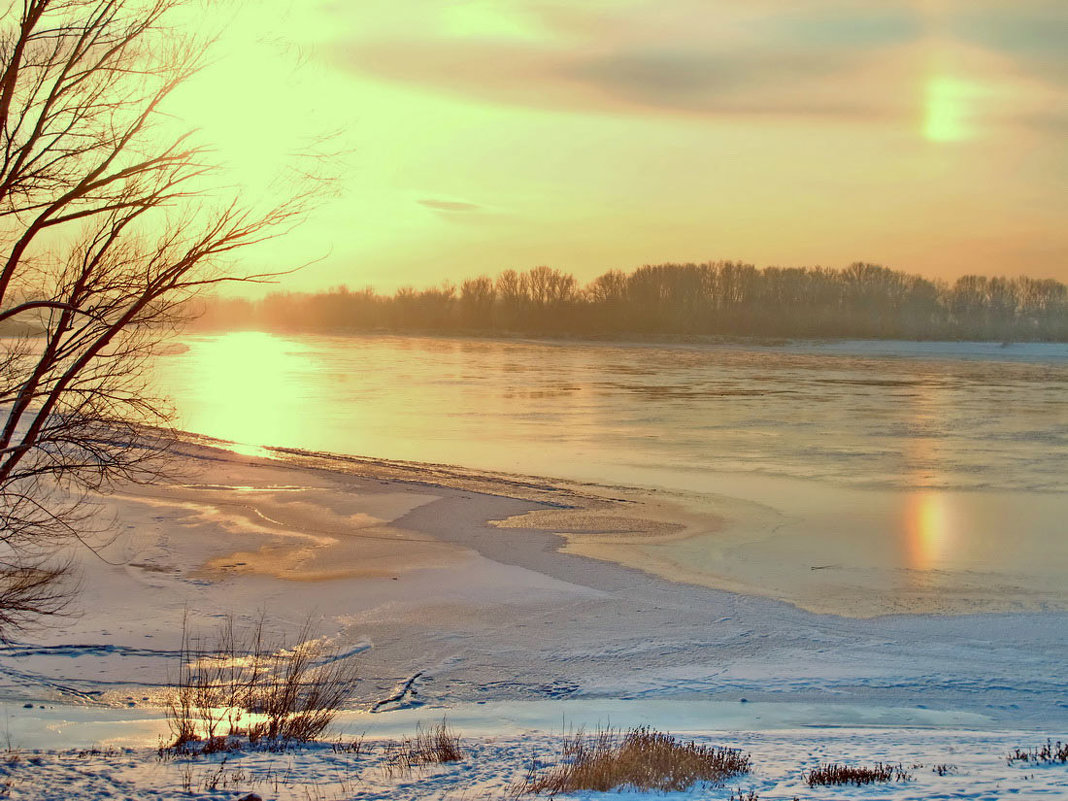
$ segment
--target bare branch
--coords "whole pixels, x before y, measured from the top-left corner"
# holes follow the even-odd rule
[[[230,262],[239,250],[284,234],[302,218],[322,187],[310,170],[286,200],[256,212],[235,199],[212,205],[204,181],[215,169],[190,132],[164,139],[157,129],[167,99],[203,65],[206,41],[167,29],[168,14],[183,0],[23,0],[20,10],[0,19],[0,323],[18,323],[34,334],[0,341],[0,639],[37,616],[58,612],[67,569],[49,557],[65,542],[85,542],[94,514],[85,499],[119,482],[158,479],[171,437],[168,404],[145,387],[146,361],[182,315],[182,304],[206,287],[233,281],[268,282],[285,273],[234,273]]]

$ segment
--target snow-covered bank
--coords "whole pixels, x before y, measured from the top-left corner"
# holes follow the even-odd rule
[[[851,704],[762,703],[663,699],[578,698],[569,700],[499,701],[413,706],[377,714],[362,710],[341,711],[330,728],[334,736],[349,739],[362,736],[401,738],[429,721],[447,717],[451,726],[476,736],[519,735],[530,731],[550,732],[568,728],[607,726],[622,728],[645,726],[666,728],[676,733],[695,734],[710,731],[749,730],[773,731],[824,727],[843,728],[854,727],[1001,730],[1018,728],[999,726],[982,714],[915,707],[896,708]],[[154,747],[171,736],[162,711],[144,707],[109,708],[51,704],[26,705],[0,702],[0,714],[4,722],[3,735],[20,748],[61,750],[100,747]]]
[[[531,732],[462,738],[463,761],[401,770],[390,764],[384,740],[368,737],[359,755],[321,743],[278,753],[249,750],[195,759],[158,759],[155,749],[107,747],[58,752],[12,751],[0,755],[0,783],[9,798],[39,801],[78,799],[212,798],[232,800],[252,792],[272,801],[340,801],[344,799],[506,799],[513,784],[522,780],[533,762],[541,767],[559,761],[560,734]],[[761,801],[875,799],[910,801],[917,799],[961,799],[987,801],[1009,797],[1027,799],[1064,799],[1068,782],[1068,766],[1008,763],[1006,757],[1013,749],[1041,744],[1033,733],[954,730],[807,728],[777,731],[724,731],[695,736],[699,742],[740,749],[752,756],[753,772],[718,787],[701,786],[669,796],[682,799],[726,799],[739,790],[755,792]],[[879,762],[901,765],[910,779],[860,787],[808,787],[803,777],[808,770],[828,762],[870,765]],[[663,793],[621,792],[628,799],[664,799]],[[602,798],[617,794],[581,793],[568,798]]]
[[[12,797],[170,797],[217,774],[246,777],[214,791],[219,799],[254,790],[274,799],[498,796],[528,766],[531,751],[553,752],[562,726],[645,725],[751,750],[758,769],[740,786],[756,788],[761,798],[996,798],[1002,791],[1047,798],[1068,779],[1063,769],[1035,770],[1036,779],[1003,763],[1006,749],[1063,737],[1068,723],[1068,614],[1057,612],[954,616],[902,615],[865,619],[815,614],[775,600],[665,580],[643,571],[559,551],[564,538],[535,524],[571,507],[591,520],[631,526],[642,536],[675,536],[688,521],[670,519],[668,504],[594,488],[428,466],[296,456],[284,464],[190,446],[182,482],[127,491],[108,500],[103,511],[121,522],[98,556],[82,552],[84,579],[79,618],[0,649],[0,694],[17,760],[6,765]],[[361,664],[359,693],[335,730],[346,737],[399,738],[444,716],[471,739],[472,759],[416,777],[387,776],[381,755],[356,758],[317,746],[286,754],[246,753],[212,761],[157,762],[154,747],[166,729],[160,713],[160,686],[177,674],[182,624],[206,635],[226,619],[251,626],[264,611],[271,632],[293,633],[309,615],[322,621],[318,633]],[[911,783],[872,789],[810,792],[798,777],[816,761],[851,760],[924,764]],[[405,685],[413,689],[378,715],[366,712]],[[959,766],[950,776],[927,775],[936,763]],[[98,744],[104,753],[69,752]],[[729,797],[726,787],[699,797]]]
[[[638,570],[558,551],[564,541],[551,531],[491,524],[541,510],[616,504],[615,523],[648,515],[663,524],[666,507],[639,499],[595,497],[590,488],[441,468],[302,458],[297,465],[253,459],[205,448],[189,448],[184,482],[137,489],[108,500],[104,512],[122,523],[98,557],[83,551],[83,589],[77,598],[81,616],[0,649],[0,692],[7,700],[123,707],[157,705],[157,687],[175,674],[182,626],[207,635],[226,618],[248,625],[266,611],[268,629],[292,633],[310,616],[323,620],[319,632],[361,662],[360,705],[378,702],[413,675],[421,703],[446,704],[569,698],[688,699],[935,709],[978,714],[995,726],[1047,726],[1064,721],[1068,675],[1068,614],[1056,612],[957,616],[903,615],[864,619],[815,614],[772,600],[668,581]]]

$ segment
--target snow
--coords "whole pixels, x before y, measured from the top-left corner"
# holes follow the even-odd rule
[[[107,746],[81,750],[9,752],[0,757],[0,786],[6,786],[10,799],[101,799],[190,798],[236,799],[249,792],[280,801],[351,799],[454,799],[506,798],[510,787],[525,777],[533,759],[541,767],[559,760],[560,733],[530,731],[522,733],[461,738],[465,758],[459,763],[418,767],[407,772],[390,766],[384,740],[367,737],[361,754],[337,752],[329,742],[296,747],[281,753],[250,750],[197,758],[160,759],[154,749]],[[762,801],[797,799],[881,799],[904,801],[915,799],[1062,799],[1068,796],[1068,766],[1007,762],[1006,755],[1017,747],[1034,747],[1045,741],[1030,732],[987,732],[953,729],[818,728],[709,732],[691,737],[702,743],[739,749],[752,755],[753,772],[719,786],[699,786],[667,797],[683,799],[727,799],[736,791],[755,791]],[[808,787],[804,778],[807,771],[829,761],[867,766],[879,762],[902,766],[912,779],[860,787]],[[664,799],[665,794],[624,791],[609,793],[578,793],[565,798]],[[935,769],[945,765],[943,776]]]
[[[741,788],[767,799],[1068,798],[1068,766],[1007,763],[1008,752],[1068,736],[1068,613],[1053,611],[950,616],[907,614],[863,619],[810,612],[780,601],[669,581],[609,562],[561,553],[553,532],[488,524],[579,499],[578,490],[469,477],[437,472],[405,479],[373,465],[346,473],[193,449],[188,454],[197,483],[150,487],[112,499],[101,510],[122,522],[98,558],[84,554],[80,617],[0,648],[0,706],[8,747],[0,756],[0,795],[15,799],[236,798],[253,791],[266,799],[314,801],[341,799],[501,798],[531,765],[558,759],[561,732],[579,727],[643,725],[753,754],[753,774],[722,787],[701,787],[675,797],[725,799]],[[331,738],[368,740],[364,754],[334,751],[330,740],[277,753],[250,748],[224,755],[159,759],[156,748],[169,733],[160,708],[160,685],[177,672],[183,623],[204,634],[231,617],[239,626],[254,623],[265,610],[269,629],[292,633],[310,616],[321,622],[316,633],[359,662],[362,679],[353,705],[338,716]],[[464,738],[465,761],[406,772],[390,768],[384,745],[444,719]],[[911,781],[857,788],[808,788],[803,773],[822,762],[901,763]],[[374,715],[368,711],[409,682],[414,691]],[[641,502],[630,498],[628,515],[641,515]]]

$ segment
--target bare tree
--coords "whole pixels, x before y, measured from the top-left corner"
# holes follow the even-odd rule
[[[0,329],[0,551],[0,639],[38,617],[57,612],[67,598],[60,585],[66,567],[54,561],[56,546],[82,536],[86,520],[82,498],[119,480],[142,480],[155,474],[166,443],[167,404],[146,390],[145,362],[181,313],[181,304],[203,287],[226,281],[257,281],[269,276],[232,273],[234,251],[279,234],[302,215],[311,194],[304,184],[278,205],[259,210],[212,194],[210,156],[186,134],[167,134],[174,124],[162,114],[166,99],[201,67],[206,41],[173,28],[173,12],[182,0],[14,0],[0,20]]]

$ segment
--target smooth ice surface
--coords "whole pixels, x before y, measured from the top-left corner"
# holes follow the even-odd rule
[[[448,464],[658,490],[695,512],[706,512],[725,524],[693,529],[685,541],[573,542],[574,551],[658,572],[661,576],[783,599],[816,611],[868,616],[888,613],[1041,610],[1068,608],[1068,540],[1062,533],[1068,511],[1068,346],[1043,344],[863,342],[795,343],[779,346],[670,346],[379,337],[316,337],[243,332],[187,338],[184,351],[158,360],[158,382],[176,401],[180,427],[238,443],[245,452],[272,445],[374,457]]]

